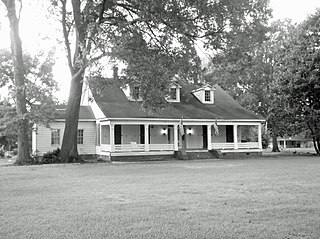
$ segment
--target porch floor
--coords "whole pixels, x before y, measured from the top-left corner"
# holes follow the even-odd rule
[[[174,153],[174,151],[139,151],[137,152],[113,152],[112,151],[111,156],[147,156],[164,155],[173,155]]]

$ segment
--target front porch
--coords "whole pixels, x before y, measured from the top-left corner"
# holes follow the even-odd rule
[[[181,136],[179,128],[179,120],[151,120],[147,121],[135,120],[128,121],[120,120],[109,120],[97,122],[97,139],[96,154],[108,156],[123,156],[174,155],[174,152],[182,150],[183,143],[186,150],[190,152],[200,151],[207,152],[213,150],[218,150],[223,153],[232,152],[262,152],[261,131],[261,122],[218,122],[218,132],[214,126],[215,122],[211,120],[210,122],[185,120],[183,121],[184,133],[184,137]]]

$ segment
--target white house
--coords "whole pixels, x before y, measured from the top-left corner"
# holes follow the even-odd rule
[[[100,89],[94,89],[86,86],[82,100],[77,141],[80,154],[100,155],[113,158],[124,156],[172,155],[182,149],[182,138],[185,138],[186,152],[213,152],[215,156],[222,157],[226,155],[253,154],[261,154],[262,148],[261,126],[264,121],[261,117],[245,109],[217,85],[212,86],[208,84],[201,87],[172,83],[168,100],[169,104],[167,108],[151,115],[140,108],[142,99],[139,94],[139,87],[135,85],[123,85],[116,79],[105,79],[107,87]],[[56,118],[49,129],[42,126],[37,126],[33,134],[33,151],[43,153],[61,146],[64,124],[64,107],[56,109]],[[180,136],[184,130],[184,137]],[[181,131],[181,122],[184,126]]]

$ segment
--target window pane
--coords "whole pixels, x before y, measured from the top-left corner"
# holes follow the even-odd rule
[[[171,88],[170,91],[170,96],[171,100],[177,100],[177,89],[175,88]]]
[[[211,101],[211,95],[210,92],[211,94],[210,90],[205,90],[205,101]]]
[[[139,99],[140,95],[139,94],[140,89],[139,91],[139,86],[135,86],[133,89],[132,93],[132,97],[135,99]]]
[[[83,134],[84,130],[82,129],[78,129],[77,134],[77,144],[83,144]]]
[[[54,144],[60,144],[60,130],[58,129],[52,129],[51,132],[51,142],[52,146]]]

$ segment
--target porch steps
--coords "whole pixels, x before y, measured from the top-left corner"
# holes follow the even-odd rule
[[[182,159],[186,160],[217,159],[216,155],[210,151],[204,150],[191,150],[193,151],[188,151],[187,150],[186,155],[182,156],[181,152],[179,151],[169,155],[132,155],[128,156],[122,155],[112,155],[111,157],[111,161],[120,162],[129,162],[150,161],[164,161]]]
[[[221,159],[235,159],[244,158],[257,157],[261,157],[262,155],[262,150],[245,150],[247,151],[239,150],[214,150],[214,149],[210,151],[216,158]]]
[[[216,154],[215,156],[212,152],[208,151],[194,151],[188,152],[187,150],[187,154],[188,160],[195,160],[200,159],[198,160],[205,159],[217,159]]]

